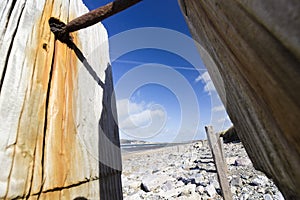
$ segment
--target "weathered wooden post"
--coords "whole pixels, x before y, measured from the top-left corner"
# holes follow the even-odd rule
[[[104,27],[100,24],[72,34],[73,50],[54,38],[48,23],[51,16],[67,22],[89,11],[80,0],[46,0],[42,1],[28,0],[17,1],[3,1],[0,5],[0,79],[0,172],[0,199],[88,199],[122,199],[121,179],[121,158],[120,154],[118,129],[116,121],[113,117],[116,113],[115,101],[112,97],[113,91],[112,78],[108,47],[108,36]]]
[[[224,157],[222,146],[219,135],[213,132],[213,128],[212,126],[209,126],[205,127],[210,148],[212,152],[213,157],[218,176],[218,178],[221,188],[224,200],[232,200],[232,195],[227,177],[227,173],[228,169],[227,168],[227,164]]]
[[[192,36],[198,43],[199,50],[206,67],[230,118],[255,168],[265,173],[268,177],[272,178],[286,199],[296,200],[300,199],[300,133],[299,121],[300,117],[300,83],[299,79],[300,75],[300,11],[300,1],[290,0],[268,0],[264,1],[256,0],[249,1],[243,0],[211,0],[207,1],[195,0],[178,0],[191,31]]]

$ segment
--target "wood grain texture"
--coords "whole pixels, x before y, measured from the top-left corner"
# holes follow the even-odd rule
[[[110,184],[110,188],[115,191],[116,199],[121,199],[120,173],[121,167],[118,130],[112,113],[116,112],[114,100],[110,102],[113,92],[113,88],[109,57],[107,32],[101,24],[72,34],[74,42],[77,46],[77,51],[70,49],[66,45],[54,40],[54,36],[51,32],[48,23],[49,17],[56,17],[67,22],[89,11],[80,0],[69,1],[65,0],[17,0],[10,0],[0,4],[0,53],[0,76],[1,80],[0,95],[0,172],[0,199],[26,198],[33,199],[73,199],[80,196],[90,199],[100,199],[101,183]],[[110,143],[114,152],[106,151],[109,156],[109,161],[105,161],[109,166],[114,159],[114,172],[110,171],[105,175],[112,177],[109,183],[100,177],[101,166],[100,147],[105,142]],[[105,130],[101,132],[99,126],[102,118],[106,118]],[[105,141],[100,140],[100,134],[106,134]],[[79,52],[84,56],[79,58]]]
[[[228,171],[227,164],[224,155],[223,143],[220,138],[218,133],[215,133],[212,126],[207,126],[205,128],[209,144],[212,154],[217,172],[218,178],[222,192],[222,197],[223,195],[224,200],[232,200],[232,195],[229,184],[227,175]]]
[[[286,1],[279,0],[273,1],[257,1],[231,0],[227,1],[215,0],[210,1],[180,0],[181,7],[194,38],[204,49],[199,49],[211,77],[231,119],[248,153],[256,168],[263,171],[276,182],[286,199],[299,199],[300,175],[298,168],[300,164],[300,140],[298,120],[300,116],[300,83],[299,30],[300,24],[299,1],[290,0]]]

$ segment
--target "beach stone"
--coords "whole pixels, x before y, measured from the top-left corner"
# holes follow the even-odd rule
[[[240,200],[247,200],[248,199],[250,195],[246,193],[243,193],[240,198]]]
[[[124,188],[125,187],[136,189],[139,188],[141,184],[140,181],[130,180],[126,180],[128,181],[125,181],[122,183]]]
[[[260,193],[264,194],[266,191],[264,187],[259,187],[257,191],[259,193]]]
[[[237,176],[233,176],[230,182],[230,185],[233,186],[239,187],[242,186],[242,182],[241,178]]]
[[[263,186],[267,184],[269,180],[267,180],[269,179],[263,176],[258,176],[258,177],[253,179],[250,184],[250,185],[257,186]]]
[[[277,191],[275,197],[276,200],[285,200],[285,199],[280,191]]]
[[[202,183],[205,179],[203,175],[198,173],[198,175],[197,173],[194,177],[196,185],[197,184],[198,184]]]
[[[226,163],[229,165],[234,165],[236,160],[237,160],[237,157],[226,157]]]
[[[170,181],[168,181],[162,185],[161,189],[164,191],[168,191],[173,189],[173,185],[174,183]]]
[[[194,193],[192,194],[191,194],[187,196],[180,196],[175,199],[182,200],[196,200],[201,199],[201,197],[198,193]]]
[[[266,200],[273,200],[272,196],[269,194],[265,194],[264,196],[263,194],[263,199]]]
[[[216,179],[212,179],[211,181],[210,179],[210,184],[211,184],[217,189],[221,188],[220,187],[219,183]]]
[[[238,158],[239,159],[236,159],[234,164],[236,165],[234,166],[247,166],[252,164],[251,160],[247,158]]]
[[[184,185],[186,186],[182,187],[181,191],[181,195],[185,196],[189,196],[191,194],[195,193],[196,187],[196,185],[192,184],[187,184],[189,185]]]
[[[176,183],[176,187],[181,187],[185,185],[185,183],[181,180],[177,182]]]
[[[234,194],[236,193],[237,189],[235,186],[231,186],[230,190],[231,188],[231,193]]]
[[[251,177],[250,176],[246,174],[242,174],[240,177],[245,180],[247,180]]]
[[[205,188],[204,187],[200,185],[201,186],[196,187],[196,192],[201,193],[199,194],[203,194],[205,190]]]
[[[124,200],[142,200],[143,198],[142,199],[139,193],[135,193],[137,194],[134,194],[130,196],[125,197]]]
[[[145,192],[148,192],[153,191],[159,187],[165,182],[169,180],[172,180],[172,177],[165,175],[158,175],[152,174],[151,176],[147,176],[142,179],[142,183],[141,186]]]
[[[207,192],[210,197],[214,197],[217,193],[215,187],[211,184],[210,184],[205,187],[205,191]]]
[[[180,195],[181,193],[181,188],[176,188],[178,189],[174,189],[167,191],[163,191],[159,193],[159,197],[160,196],[166,199],[174,198]]]
[[[198,142],[194,144],[194,148],[198,149],[202,148],[203,144],[202,140],[201,142]]]

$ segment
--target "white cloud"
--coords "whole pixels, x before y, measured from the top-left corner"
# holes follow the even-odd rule
[[[135,137],[139,137],[143,138],[152,136],[162,129],[164,125],[166,120],[166,116],[164,110],[160,107],[156,106],[152,103],[147,104],[144,102],[139,103],[133,102],[127,99],[122,99],[117,101],[117,108],[118,114],[119,128],[125,133]]]
[[[225,111],[225,107],[222,105],[218,105],[220,106],[216,106],[212,108],[212,112],[221,112]]]
[[[223,117],[225,118],[221,118],[217,120],[217,124],[218,123],[223,125],[227,119],[228,118]]]
[[[132,102],[127,99],[120,99],[122,100],[117,100],[117,107],[118,115],[119,119],[121,119],[128,116],[130,114],[134,114],[142,112],[144,110],[145,104],[144,102],[139,103],[139,104]]]
[[[202,80],[202,78],[200,74],[195,80],[196,83]]]
[[[201,82],[205,84],[204,89],[204,91],[210,93],[208,92],[216,91],[216,90],[212,81],[207,71],[197,77],[195,80],[195,82],[203,81]]]

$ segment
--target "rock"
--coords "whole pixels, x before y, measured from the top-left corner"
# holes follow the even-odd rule
[[[201,197],[198,193],[193,193],[187,196],[180,196],[175,199],[182,200],[196,200],[201,199],[202,195]]]
[[[243,143],[255,167],[269,175],[278,186],[284,196],[288,199],[299,199],[300,195],[299,187],[300,183],[300,128],[299,124],[300,114],[300,107],[299,103],[300,95],[300,79],[300,41],[299,37],[300,33],[300,5],[299,1],[288,0],[248,1],[239,1],[233,0],[219,1],[179,0],[182,11],[194,39],[198,42],[197,46],[210,77],[234,125],[240,139]]]
[[[137,194],[134,194],[123,199],[126,200],[142,200],[143,198],[142,199],[139,193],[135,193]]]
[[[237,157],[226,157],[226,163],[229,165],[234,165],[236,160],[237,160]]]
[[[163,191],[159,193],[159,196],[163,197],[167,199],[174,198],[180,195],[181,193],[181,189],[179,188],[170,190],[167,191]]]
[[[130,180],[126,180],[128,181],[122,181],[123,184],[122,185],[123,187],[127,187],[132,189],[136,189],[140,188],[141,183],[139,182],[141,181]]]
[[[176,185],[177,187],[181,187],[185,185],[185,183],[181,180],[177,182]]]
[[[216,188],[214,189],[219,189],[220,187],[219,183],[216,176],[213,176],[209,178],[209,184],[211,184]]]
[[[203,175],[198,173],[199,174],[197,174],[193,177],[195,181],[196,184],[201,184],[205,179]]]
[[[284,200],[284,198],[281,192],[279,190],[277,193],[276,191],[275,199],[278,200]]]
[[[250,195],[246,193],[243,193],[240,198],[240,200],[247,200],[248,199]]]
[[[272,196],[269,194],[265,194],[264,196],[263,194],[263,199],[266,200],[273,200]]]
[[[173,182],[169,181],[168,181],[162,185],[161,189],[164,191],[168,191],[173,189],[174,187],[173,186]]]
[[[201,149],[203,145],[203,143],[204,142],[200,141],[194,144],[194,148],[199,149]]]
[[[251,177],[250,176],[246,174],[242,174],[241,177],[242,179],[247,180]]]
[[[196,187],[196,192],[201,193],[199,194],[203,194],[205,190],[205,188],[204,187],[200,185],[201,186]]]
[[[189,195],[195,193],[196,187],[196,185],[192,184],[187,184],[189,185],[185,185],[185,186],[181,188],[181,195],[186,196],[191,196]]]
[[[146,192],[155,191],[155,190],[163,185],[163,183],[167,182],[168,180],[172,180],[172,178],[166,175],[159,175],[153,174],[155,175],[149,175],[145,177],[142,179],[141,188]]]
[[[234,194],[236,193],[237,189],[235,186],[231,186],[231,193]]]
[[[233,176],[230,182],[231,187],[232,186],[241,187],[242,186],[242,182],[241,178],[237,176]]]
[[[268,182],[268,178],[267,178],[263,176],[258,176],[258,177],[253,179],[250,184],[254,186],[263,186],[267,184]]]
[[[259,187],[257,190],[258,193],[264,194],[266,191],[264,187]]]
[[[108,198],[113,199],[121,199],[121,155],[118,147],[119,141],[118,127],[114,118],[116,114],[115,100],[112,99],[113,89],[112,75],[109,57],[108,38],[106,30],[101,23],[72,34],[73,40],[78,49],[77,54],[65,45],[55,39],[49,28],[48,21],[50,17],[57,17],[65,23],[89,11],[80,0],[61,0],[49,1],[23,0],[21,1],[6,1],[0,4],[0,49],[1,53],[0,60],[1,93],[0,100],[0,161],[1,165],[0,182],[0,199],[28,198],[33,199],[39,194],[40,199],[57,199],[61,198],[74,199],[82,195],[88,199],[100,199],[99,188],[101,188],[101,198],[107,198],[108,190],[114,190]],[[81,62],[78,56],[78,50],[86,57],[85,63]],[[94,70],[96,74],[90,74],[86,67]]]
[[[239,158],[237,159],[236,159],[234,163],[236,167],[237,166],[247,166],[252,164],[250,159],[248,158]]]
[[[215,187],[211,184],[210,184],[205,187],[205,191],[207,192],[210,197],[214,197],[217,193]]]

